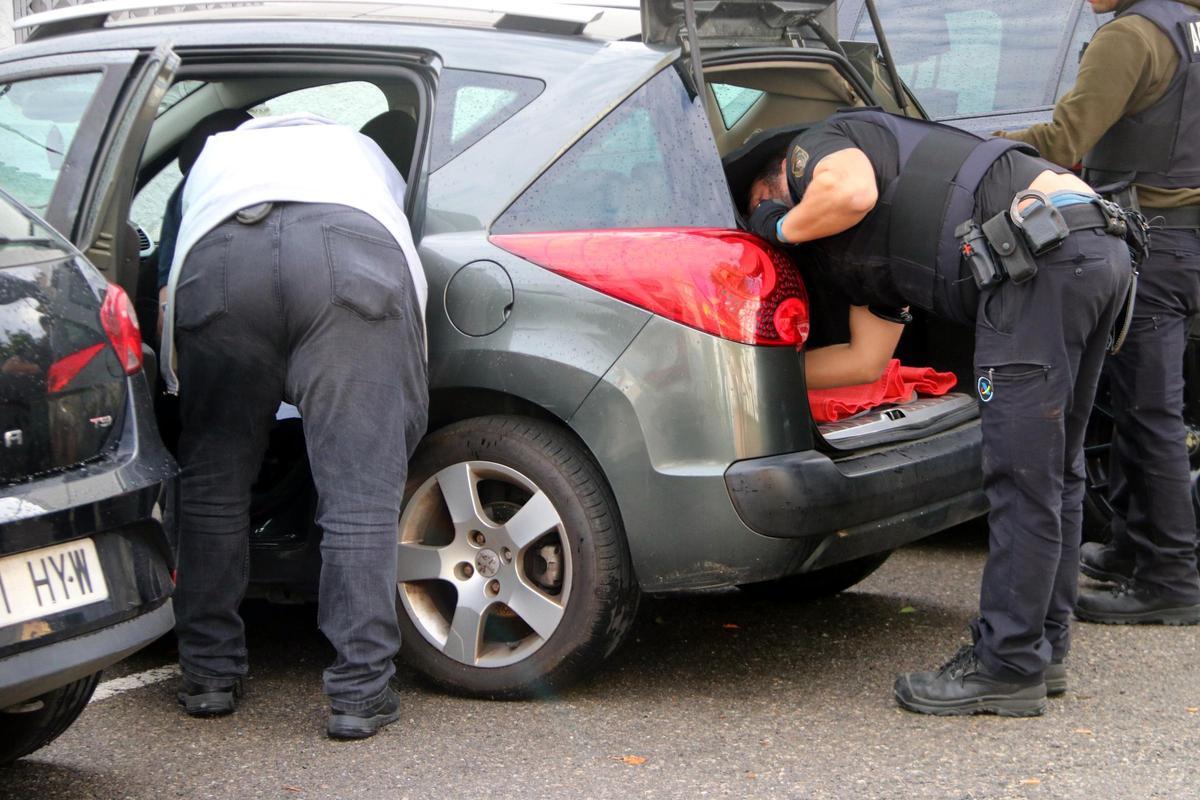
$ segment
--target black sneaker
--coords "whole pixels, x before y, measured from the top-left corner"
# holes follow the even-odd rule
[[[1080,568],[1082,573],[1088,577],[1098,581],[1112,583],[1123,583],[1133,579],[1134,563],[1131,559],[1121,557],[1115,548],[1096,542],[1087,542],[1082,545],[1080,551]]]
[[[901,674],[896,680],[894,690],[897,702],[906,709],[915,712],[943,716],[968,715],[982,713],[991,713],[1004,716],[1023,717],[1040,715],[1045,711],[1047,691],[1042,678],[1032,683],[1014,683],[994,678],[985,672],[976,655],[971,644],[960,648],[954,657],[937,671]]]
[[[394,722],[400,717],[401,711],[400,696],[390,685],[384,695],[373,707],[359,711],[342,711],[331,709],[326,731],[330,737],[336,739],[362,739],[371,737],[384,727]]]
[[[1046,686],[1046,693],[1048,697],[1057,697],[1065,694],[1068,688],[1068,679],[1066,667],[1064,661],[1063,660],[1053,661],[1047,666],[1044,674],[1044,678]]]
[[[238,698],[242,697],[243,689],[240,678],[230,685],[214,685],[197,682],[185,676],[177,695],[177,699],[189,715],[196,717],[211,717],[227,715],[235,710]]]
[[[1145,624],[1190,625],[1200,624],[1200,603],[1188,603],[1166,597],[1143,584],[1128,581],[1110,590],[1081,590],[1075,608],[1075,617],[1083,621],[1108,624]]]

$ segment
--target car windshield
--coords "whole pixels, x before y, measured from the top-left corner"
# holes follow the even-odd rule
[[[1001,112],[1038,109],[1051,106],[1062,89],[1073,83],[1080,46],[1095,28],[1095,16],[1074,2],[1048,2],[1044,0],[1010,0],[1001,4],[976,0],[878,0],[877,7],[900,74],[934,119],[997,114]],[[871,23],[865,9],[855,24],[853,39],[874,42]]]

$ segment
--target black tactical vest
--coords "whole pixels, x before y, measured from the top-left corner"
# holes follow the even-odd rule
[[[1179,67],[1163,97],[1144,111],[1124,117],[1111,127],[1084,159],[1085,177],[1092,185],[1106,190],[1131,182],[1168,189],[1200,187],[1200,13],[1193,7],[1171,0],[1141,0],[1119,15],[1133,14],[1143,16],[1152,22],[1170,38],[1180,57]]]
[[[833,120],[858,120],[883,127],[891,133],[898,147],[899,163],[898,176],[884,188],[874,209],[855,227],[850,246],[828,255],[833,269],[849,270],[862,265],[889,269],[895,289],[909,304],[956,322],[971,324],[975,317],[973,280],[963,274],[960,251],[953,229],[973,216],[976,189],[991,166],[1010,149],[1037,155],[1031,146],[1002,138],[986,139],[951,127],[895,115],[872,109],[838,111]]]

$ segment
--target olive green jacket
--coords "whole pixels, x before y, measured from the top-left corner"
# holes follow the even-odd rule
[[[1033,126],[1023,131],[995,133],[1031,144],[1048,160],[1065,167],[1074,167],[1119,118],[1144,110],[1162,97],[1178,67],[1179,57],[1170,39],[1149,19],[1130,14],[1101,27],[1085,50],[1074,87],[1057,101],[1051,122]],[[1166,189],[1139,185],[1138,194],[1141,206],[1155,208],[1200,205],[1200,189]],[[1118,12],[1127,8],[1136,0],[1123,0],[1118,6]],[[1200,0],[1179,0],[1189,5],[1200,8]]]

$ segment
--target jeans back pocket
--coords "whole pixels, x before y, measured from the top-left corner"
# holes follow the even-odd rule
[[[189,250],[179,276],[174,298],[176,327],[187,330],[199,329],[227,312],[227,266],[232,234],[217,235],[209,234]]]
[[[408,265],[402,250],[398,244],[334,225],[324,225],[324,235],[328,254],[333,304],[349,309],[367,321],[401,318],[404,314],[405,298],[408,289]]]

